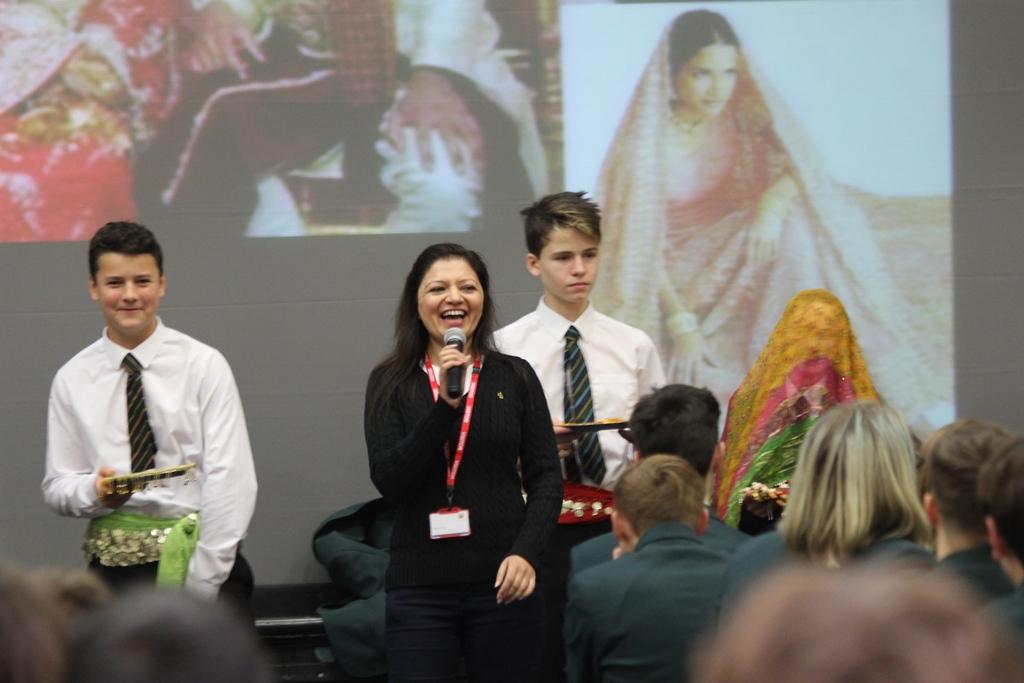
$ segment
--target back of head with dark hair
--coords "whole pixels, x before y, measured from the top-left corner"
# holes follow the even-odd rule
[[[993,452],[1003,447],[1013,438],[1010,432],[999,424],[969,419],[960,419],[937,431],[923,446],[925,481],[926,489],[932,493],[944,523],[951,524],[963,532],[981,537],[985,537],[984,508],[978,498],[977,489],[980,470]]]
[[[369,388],[366,403],[368,410],[375,412],[381,403],[386,400],[404,379],[417,372],[428,348],[428,334],[419,317],[419,288],[427,272],[435,262],[448,259],[460,259],[465,261],[475,273],[481,285],[483,296],[483,306],[480,318],[472,337],[472,348],[474,352],[484,353],[495,350],[493,338],[495,310],[490,288],[489,275],[486,264],[480,254],[455,243],[437,243],[427,247],[418,255],[406,277],[395,314],[393,351],[378,365],[384,369],[376,384]]]
[[[115,253],[129,255],[137,255],[148,254],[154,257],[160,274],[163,274],[163,256],[161,247],[154,234],[143,225],[128,221],[107,222],[94,234],[89,243],[88,254],[90,276],[94,279],[98,271],[99,257],[105,253]]]
[[[1024,563],[1024,437],[1018,436],[1008,441],[990,457],[982,468],[978,483],[978,494],[986,513],[991,516],[999,532],[1009,548],[1020,562]]]
[[[673,74],[693,58],[706,46],[722,44],[740,48],[739,40],[727,20],[720,14],[707,10],[696,10],[681,14],[675,20],[669,32],[669,59],[670,73]]]
[[[551,231],[558,229],[574,229],[599,243],[601,239],[600,210],[597,204],[587,198],[585,192],[571,192],[568,191],[545,196],[519,213],[523,216],[527,250],[537,257],[548,242]]]
[[[629,428],[633,435],[634,444],[642,456],[659,454],[676,455],[687,461],[702,477],[706,476],[717,444],[720,409],[718,401],[709,390],[681,384],[671,384],[660,388],[640,399],[635,406],[629,420]]]
[[[81,624],[74,639],[69,669],[68,683],[268,683],[272,680],[270,666],[251,625],[244,622],[223,603],[203,601],[177,591],[151,590],[126,594]]]

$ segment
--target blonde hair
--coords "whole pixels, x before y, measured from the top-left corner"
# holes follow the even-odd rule
[[[917,492],[915,477],[915,456],[909,429],[898,411],[878,403],[858,402],[837,406],[827,411],[809,433],[801,448],[793,478],[792,489],[780,532],[789,549],[811,560],[836,567],[880,540],[904,538],[923,544],[930,542],[930,528]]]
[[[695,528],[703,510],[704,480],[691,465],[678,456],[666,455],[654,455],[645,458],[627,468],[615,486],[614,492],[616,511],[629,521],[635,533],[640,536],[657,524],[667,522],[679,522]]]

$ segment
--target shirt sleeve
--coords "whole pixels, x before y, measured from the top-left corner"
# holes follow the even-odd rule
[[[41,487],[45,503],[61,515],[77,517],[95,517],[107,514],[110,510],[100,503],[95,491],[96,463],[91,461],[88,450],[83,443],[76,422],[67,385],[59,372],[52,382],[48,405],[45,472]]]
[[[639,396],[641,397],[660,387],[664,386],[666,382],[661,360],[654,344],[648,336],[644,333],[642,343],[638,351],[638,366],[637,371]]]
[[[403,399],[402,392],[405,387],[401,385],[377,410],[367,404],[364,409],[364,426],[371,480],[384,497],[396,502],[410,491],[416,490],[421,486],[423,473],[428,464],[428,456],[435,454],[443,447],[460,412],[444,401],[438,400],[409,428],[405,412],[415,408]],[[368,381],[367,398],[371,393],[369,389],[381,380],[382,371],[378,368],[372,372]]]
[[[205,597],[214,598],[234,565],[239,544],[246,534],[255,507],[257,484],[252,452],[240,397],[232,372],[227,362],[219,352],[213,353],[200,383],[200,400],[203,446],[200,463],[200,537],[189,567],[185,588]]]
[[[521,555],[536,569],[540,557],[556,524],[562,498],[562,485],[560,467],[551,419],[541,385],[532,368],[526,361],[517,358],[513,361],[518,365],[518,373],[522,379],[525,405],[522,414],[520,442],[521,446],[520,455],[522,466],[523,487],[527,495],[526,515],[518,537],[509,554]]]

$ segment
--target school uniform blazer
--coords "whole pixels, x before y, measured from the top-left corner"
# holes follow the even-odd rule
[[[740,546],[730,560],[725,573],[721,605],[724,612],[745,589],[764,575],[787,564],[799,561],[789,550],[778,531],[773,531],[755,537]],[[878,541],[857,555],[856,561],[889,561],[917,566],[930,571],[935,565],[935,558],[929,550],[907,539],[896,538]]]
[[[990,607],[985,611],[1005,627],[1009,628],[1008,632],[1012,637],[1016,637],[1019,646],[1024,647],[1024,585],[1020,585],[1013,593],[992,602]]]
[[[617,547],[618,542],[613,533],[606,533],[578,544],[571,549],[570,579],[581,571],[611,560],[613,550]],[[711,512],[705,533],[699,536],[700,541],[709,548],[730,557],[740,545],[751,538],[748,535],[726,524]]]
[[[971,589],[980,605],[1013,593],[1014,587],[999,565],[992,558],[990,545],[984,545],[952,553],[938,562],[937,569],[944,574],[955,577]]]
[[[686,681],[689,653],[700,636],[710,630],[717,613],[721,581],[728,558],[704,545],[690,527],[675,523],[656,525],[642,536],[634,552],[580,572],[570,580],[565,625],[568,679],[570,683],[634,681]]]

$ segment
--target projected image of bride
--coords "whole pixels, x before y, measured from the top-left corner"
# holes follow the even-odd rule
[[[745,47],[742,34],[725,15],[709,10],[677,11],[657,42],[609,143],[596,180],[596,195],[604,210],[601,278],[596,304],[606,313],[647,330],[659,344],[671,380],[710,387],[722,400],[727,399],[755,359],[790,296],[809,287],[825,287],[847,306],[883,398],[904,410],[915,425],[924,429],[951,416],[952,382],[948,187],[932,196],[890,196],[836,180],[805,123],[757,68],[757,54]],[[875,131],[846,128],[847,148],[829,154],[855,156]],[[794,91],[804,110],[814,116],[817,82],[805,81]],[[789,25],[776,41],[800,42],[800,27]],[[891,106],[870,91],[858,93],[865,102]],[[872,161],[880,169],[887,161],[878,157]],[[567,151],[567,170],[574,157]],[[819,130],[830,123],[817,120]]]

